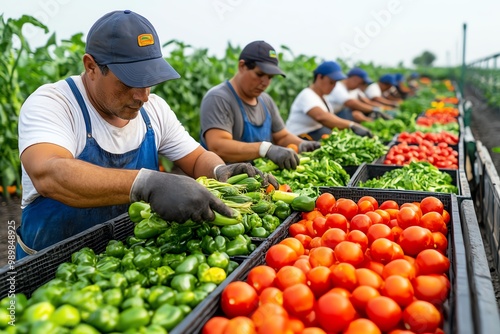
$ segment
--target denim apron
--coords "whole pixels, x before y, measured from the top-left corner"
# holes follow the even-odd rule
[[[16,249],[16,259],[20,259],[70,237],[98,224],[105,222],[122,214],[128,210],[128,204],[90,208],[79,208],[71,207],[51,198],[40,196],[22,210],[22,220],[18,232],[18,243]],[[99,166],[112,168],[133,169],[147,168],[158,171],[158,152],[156,146],[154,134],[150,120],[145,110],[141,108],[141,115],[147,127],[147,131],[144,139],[138,148],[122,154],[114,154],[106,151],[100,147],[92,135],[92,131],[90,117],[83,98],[71,77],[66,79],[79,105],[85,121],[87,137],[84,149],[76,158]],[[19,238],[27,246],[24,251],[19,243]]]
[[[265,141],[272,142],[272,131],[271,133],[272,123],[271,116],[262,98],[260,97],[258,98],[263,107],[266,114],[266,117],[262,125],[258,126],[251,123],[248,118],[243,106],[243,104],[240,98],[237,94],[232,86],[229,81],[226,81],[227,86],[229,87],[237,102],[238,102],[239,108],[243,118],[244,124],[242,137],[240,141],[248,143]],[[208,149],[206,144],[202,137],[200,138],[200,142],[205,149]]]

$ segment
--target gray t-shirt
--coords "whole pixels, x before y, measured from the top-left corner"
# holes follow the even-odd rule
[[[244,121],[237,101],[227,84],[224,82],[209,90],[202,100],[200,112],[201,133],[200,140],[204,145],[204,135],[209,129],[216,128],[226,131],[232,134],[234,140],[241,141],[244,127]],[[276,105],[270,96],[264,92],[260,96],[255,106],[250,105],[242,101],[247,117],[252,124],[259,126],[263,124],[266,114],[261,102],[261,97],[264,102],[272,118],[272,134],[285,128],[285,124]]]

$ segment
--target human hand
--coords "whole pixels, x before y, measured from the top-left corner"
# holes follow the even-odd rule
[[[278,165],[280,169],[296,169],[296,168],[300,161],[298,155],[291,148],[287,148],[276,145],[272,145],[266,153],[266,157],[267,157]]]
[[[299,144],[298,149],[299,153],[313,151],[319,148],[320,148],[321,144],[317,141],[310,141],[304,140]]]
[[[141,201],[142,200],[150,204],[152,210],[158,214],[167,221],[174,221],[182,223],[190,219],[196,222],[209,221],[213,221],[215,217],[214,211],[229,217],[233,216],[233,211],[218,198],[213,195],[210,191],[190,177],[149,170],[142,168],[133,183],[130,193],[130,198],[131,202]]]
[[[352,122],[350,126],[351,130],[356,134],[360,136],[366,136],[370,138],[374,137],[373,136],[372,132],[368,129],[356,123]]]
[[[245,173],[252,177],[259,175],[262,180],[262,184],[264,187],[270,184],[274,186],[278,190],[279,185],[276,179],[272,174],[264,173],[249,163],[233,163],[235,164],[222,165],[218,165],[215,169],[215,177],[218,181],[222,182],[226,182],[231,176],[240,174]]]
[[[375,118],[381,118],[385,120],[392,120],[393,118],[392,116],[380,110],[375,110],[373,111]]]

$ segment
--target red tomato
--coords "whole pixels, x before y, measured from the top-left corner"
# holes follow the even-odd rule
[[[381,332],[377,325],[370,320],[362,318],[360,318],[351,322],[347,328],[343,333],[344,334],[381,334]]]
[[[417,269],[418,275],[435,274],[444,274],[448,272],[450,265],[450,260],[445,256],[436,250],[432,249],[427,249],[420,252],[417,256],[415,261]]]
[[[299,234],[309,235],[308,231],[306,227],[305,222],[303,223],[297,223],[291,224],[289,228],[289,232],[290,236],[294,237]]]
[[[413,302],[407,306],[403,313],[403,318],[405,327],[417,333],[433,333],[438,327],[441,322],[442,318],[440,312],[431,303],[424,301],[418,300]]]
[[[372,224],[372,222],[369,216],[365,214],[357,214],[350,220],[350,224],[349,226],[351,231],[354,230],[359,230],[366,234],[367,233],[369,228]]]
[[[370,269],[366,268],[359,268],[355,271],[359,287],[360,286],[369,286],[374,288],[378,290],[383,284],[383,280],[382,280],[381,276],[374,271]]]
[[[317,236],[321,237],[328,228],[328,227],[326,224],[326,218],[324,217],[316,217],[313,221],[313,223],[314,235]]]
[[[327,215],[326,219],[326,225],[328,229],[334,228],[338,228],[344,231],[345,232],[347,232],[347,227],[348,223],[346,217],[342,215],[337,213],[335,213]]]
[[[293,285],[301,283],[305,284],[307,280],[306,275],[301,269],[294,266],[285,266],[280,268],[276,275],[275,284],[279,289],[283,290]]]
[[[415,226],[419,225],[419,220],[420,220],[417,212],[415,209],[408,207],[402,207],[399,211],[396,218],[399,226],[404,229],[411,226]]]
[[[412,280],[416,275],[416,269],[414,265],[405,259],[396,259],[386,264],[383,269],[382,274],[382,278],[387,279],[389,276],[396,275]]]
[[[449,290],[449,282],[447,278],[441,275],[420,275],[415,278],[412,283],[413,285],[415,296],[417,299],[426,301],[438,306],[442,305],[448,296]]]
[[[327,213],[332,213],[334,207],[336,203],[336,200],[332,193],[324,193],[320,195],[319,195],[317,199],[316,200],[316,208],[324,215],[329,214]]]
[[[434,249],[435,249],[444,255],[446,255],[446,253],[448,246],[448,241],[444,234],[440,232],[436,232],[432,233],[434,244]]]
[[[433,247],[433,239],[431,231],[425,228],[418,226],[410,226],[403,231],[400,236],[398,242],[405,254],[414,257],[418,255],[422,250],[429,249]]]
[[[389,240],[394,241],[394,239],[391,228],[386,225],[382,224],[377,224],[370,226],[366,234],[368,238],[368,244],[370,245],[372,244],[374,240],[381,238],[385,238]]]
[[[287,334],[291,333],[290,323],[289,322],[289,318],[281,315],[273,315],[265,318],[259,329],[258,334]]]
[[[380,276],[382,276],[383,270],[385,266],[382,263],[370,260],[368,260],[363,264],[363,268],[369,269],[371,270]]]
[[[361,264],[364,260],[364,253],[360,245],[356,243],[348,241],[342,241],[335,247],[334,251],[337,261],[349,263],[356,267]]]
[[[427,197],[426,197],[420,201],[420,210],[421,208],[423,214],[425,214],[428,212],[434,211],[440,214],[443,214],[444,206],[443,202],[440,199],[433,196],[429,196]]]
[[[302,243],[296,238],[288,237],[279,242],[279,244],[287,245],[288,246],[294,250],[296,252],[297,256],[300,256],[304,254],[304,247]]]
[[[283,300],[282,291],[279,289],[275,287],[269,287],[264,289],[263,289],[259,296],[259,304],[261,305],[267,303],[274,303],[279,305],[283,305]]]
[[[250,270],[247,277],[246,282],[250,285],[256,290],[257,294],[260,294],[262,290],[266,288],[274,285],[274,281],[276,277],[276,271],[269,266],[261,265],[256,267],[255,267]]]
[[[446,224],[448,225],[451,219],[450,215],[448,211],[444,209],[443,212],[443,218]]]
[[[380,204],[379,209],[385,210],[388,209],[399,209],[399,205],[396,201],[392,200],[387,200]]]
[[[402,315],[402,311],[399,305],[395,301],[390,298],[384,296],[380,296],[369,300],[366,306],[366,312],[370,320],[374,322],[381,330],[385,332],[394,329],[401,319]]]
[[[315,299],[314,295],[310,288],[304,283],[300,283],[287,287],[283,292],[283,307],[287,310],[290,315],[298,317],[302,317],[309,313],[313,310]]]
[[[319,266],[323,266],[330,267],[335,261],[335,257],[334,252],[332,249],[328,247],[320,246],[321,247],[317,247],[310,250],[309,259],[312,268]]]
[[[347,235],[347,241],[353,242],[356,243],[361,246],[362,251],[365,252],[368,247],[368,238],[365,233],[359,230],[352,230],[354,231],[350,231]]]
[[[306,275],[310,271],[312,267],[311,266],[308,258],[300,258],[298,259],[297,259],[293,265],[293,266],[298,268],[302,270]]]
[[[325,331],[320,328],[316,327],[307,327],[309,328],[305,328],[300,334],[328,334]],[[297,333],[299,332],[295,332],[293,333]]]
[[[367,200],[363,200],[365,201],[358,202],[358,213],[363,213],[373,212],[374,210],[373,204],[369,201]]]
[[[370,196],[363,196],[358,200],[358,204],[364,201],[367,201],[371,203],[374,209],[372,210],[375,210],[379,208],[379,206],[378,202],[374,197]]]
[[[370,286],[364,285],[360,285],[354,289],[350,297],[350,301],[355,308],[359,314],[365,316],[366,314],[366,306],[369,300],[370,300],[381,295],[376,288]]]
[[[327,293],[318,299],[316,309],[316,316],[319,323],[324,330],[331,332],[338,332],[346,329],[351,321],[353,321],[358,316],[355,309],[348,298],[336,293]]]
[[[344,216],[349,222],[358,212],[358,208],[357,203],[350,199],[341,199],[343,200],[338,200],[336,203],[336,212]]]
[[[233,318],[239,316],[246,316],[255,310],[258,305],[258,296],[254,288],[246,282],[239,281],[235,281],[228,284],[223,291],[221,297],[221,306],[224,314],[230,318]]]
[[[330,269],[332,273],[331,276],[332,282],[334,287],[338,287],[343,288],[349,291],[353,291],[356,287],[358,285],[356,273],[356,268],[352,265],[348,263],[340,263],[333,266]]]
[[[336,246],[336,245],[342,241],[345,241],[347,238],[346,232],[344,230],[337,228],[330,228],[322,235],[321,240],[321,245],[325,247],[327,247],[333,250]]]
[[[265,256],[266,264],[276,270],[279,270],[282,266],[292,265],[297,260],[298,256],[295,250],[288,246],[283,244],[275,244],[270,247],[267,252]]]
[[[414,292],[413,287],[409,279],[398,275],[393,275],[386,278],[381,290],[381,294],[394,300],[400,306],[403,308],[410,304],[413,300],[414,296]]]
[[[313,237],[310,242],[309,247],[311,250],[315,248],[321,247],[322,245],[322,238],[320,237]]]
[[[374,211],[368,211],[370,212],[366,212],[366,214],[371,220],[373,225],[378,224],[384,224],[384,221],[381,215],[378,213]]]
[[[298,240],[302,243],[304,250],[304,251],[309,248],[310,243],[312,239],[311,237],[305,234],[298,234],[293,237]]]
[[[370,251],[371,258],[375,261],[380,262],[386,264],[395,259],[403,258],[404,254],[400,246],[394,242],[384,238],[379,238],[374,241],[371,246]]]
[[[434,211],[431,211],[426,213],[421,217],[419,225],[430,230],[432,232],[442,232],[446,230],[446,225],[442,216],[443,215],[439,213]]]
[[[332,288],[331,273],[330,268],[322,266],[317,266],[319,267],[312,268],[306,275],[309,286],[314,295],[318,298],[324,294]]]
[[[391,217],[388,211],[380,209],[378,209],[373,212],[376,213],[380,215],[382,219],[382,223],[388,225],[391,219]],[[373,217],[372,220],[373,222]]]
[[[250,318],[242,316],[239,316],[232,319],[230,319],[224,329],[223,334],[256,334],[255,326],[253,322]]]
[[[208,320],[205,324],[202,330],[202,334],[222,334],[229,320],[228,318],[217,316],[215,316]]]
[[[288,314],[284,307],[280,305],[273,303],[266,303],[259,306],[252,315],[251,318],[257,330],[263,325],[266,319],[272,316],[283,316],[288,318]]]

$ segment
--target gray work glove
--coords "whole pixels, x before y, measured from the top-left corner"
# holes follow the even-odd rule
[[[321,144],[317,141],[309,141],[305,140],[301,142],[298,147],[299,153],[306,152],[310,152],[320,148]]]
[[[174,221],[182,223],[190,219],[196,222],[211,221],[215,219],[214,211],[226,216],[231,217],[233,213],[232,209],[227,206],[218,198],[213,195],[210,191],[190,177],[186,176],[155,171],[142,168],[133,183],[130,194],[130,201],[134,202],[142,200],[149,203],[153,211],[157,213],[167,221]]]
[[[385,120],[391,120],[394,118],[388,114],[387,114],[380,109],[379,107],[375,107],[373,110],[373,114],[375,119],[380,118],[384,119]]]
[[[272,174],[264,173],[249,163],[233,163],[235,164],[221,165],[217,166],[215,170],[215,179],[221,182],[226,182],[231,176],[240,174],[245,173],[249,175],[247,176],[253,177],[257,175],[261,177],[262,182],[261,182],[264,187],[270,184],[274,186],[278,190],[279,185],[276,179]]]
[[[356,123],[352,122],[350,126],[351,129],[355,134],[363,137],[366,136],[370,138],[374,137],[373,136],[372,132],[368,129]]]
[[[266,157],[268,158],[278,165],[280,169],[290,169],[295,170],[300,161],[298,156],[293,149],[289,148],[282,147],[277,145],[272,145],[267,152]]]

